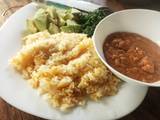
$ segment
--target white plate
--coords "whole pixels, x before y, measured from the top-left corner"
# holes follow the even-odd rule
[[[117,95],[111,97],[105,98],[101,101],[97,102],[90,101],[85,107],[76,107],[72,112],[65,114],[55,109],[50,107],[47,102],[37,95],[37,92],[30,87],[25,80],[8,65],[8,60],[20,49],[21,45],[21,33],[25,27],[25,20],[29,17],[33,15],[36,9],[35,5],[31,3],[22,8],[12,15],[5,23],[0,30],[0,71],[1,75],[0,80],[0,96],[6,101],[10,104],[21,110],[26,112],[43,118],[59,120],[101,120],[116,119],[124,116],[131,112],[138,107],[143,100],[147,92],[147,87],[136,86],[126,83],[122,85]],[[71,4],[75,6],[80,6],[84,7],[89,3],[81,2],[74,1],[72,2],[70,1]],[[92,10],[93,8],[92,3],[86,8]]]

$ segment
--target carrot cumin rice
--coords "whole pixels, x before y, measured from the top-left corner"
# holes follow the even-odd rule
[[[93,47],[92,40],[84,34],[72,33],[60,33],[52,35],[45,31],[26,36],[23,40],[23,46],[21,50],[10,60],[11,65],[24,76],[33,88],[37,89],[42,96],[48,100],[52,106],[60,108],[61,110],[65,110],[72,107],[79,105],[83,105],[87,102],[86,97],[88,97],[92,100],[98,100],[103,97],[108,96],[114,95],[117,93],[120,80],[113,75],[104,65],[100,60],[97,55]]]

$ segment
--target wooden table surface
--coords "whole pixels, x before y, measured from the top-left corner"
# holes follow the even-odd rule
[[[119,120],[160,120],[160,88],[149,88],[149,91],[144,101],[143,102],[135,111],[121,119]],[[85,0],[87,1],[91,1],[99,4],[106,5],[106,3],[112,9],[116,11],[119,10],[126,8],[148,8],[160,10],[160,1],[158,0],[107,0],[109,1],[101,0]],[[44,119],[39,118],[23,112],[13,107],[5,102],[4,100],[0,99],[0,120],[44,120]],[[30,0],[0,0],[0,14],[5,10],[10,7],[20,5],[24,5],[30,2]],[[17,9],[12,9],[7,12],[6,18],[9,16],[19,8],[15,8]],[[5,19],[2,17],[0,17],[0,26],[4,21]]]

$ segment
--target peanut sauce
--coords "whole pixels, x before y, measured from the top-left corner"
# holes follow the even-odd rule
[[[115,69],[121,73],[127,76],[140,81],[151,83],[160,80],[160,48],[158,45],[147,38],[135,33],[123,32],[116,32],[111,34],[106,38],[106,39],[104,43],[103,48],[104,53],[107,63],[113,67]]]

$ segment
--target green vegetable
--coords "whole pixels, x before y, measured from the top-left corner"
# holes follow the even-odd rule
[[[47,15],[44,9],[39,9],[36,13],[34,17],[34,23],[36,27],[38,30],[39,31],[43,31],[47,29]]]
[[[38,31],[35,25],[34,26],[34,21],[30,19],[27,19],[26,24],[27,22],[27,29],[29,32],[27,33],[36,33]],[[26,32],[27,32],[27,31],[26,30]]]
[[[72,13],[72,9],[69,9],[65,11],[65,16],[62,18],[65,20],[71,19],[70,20],[74,18],[72,17],[74,17]]]
[[[73,21],[74,14],[72,13],[77,13],[81,12],[75,9],[70,9],[72,8],[65,9],[57,8],[53,6],[44,6],[41,8],[37,10],[39,11],[37,11],[32,19],[28,19],[27,22],[27,30],[24,32],[28,34],[28,33],[31,34],[42,31],[47,30],[52,34],[54,34],[58,33],[62,31],[63,32],[79,32],[81,31],[81,27],[74,19]]]
[[[48,13],[48,17],[51,18],[57,18],[58,14],[57,16],[56,9],[52,7],[47,7],[45,11],[46,13],[47,15]]]
[[[103,18],[112,13],[112,11],[107,8],[103,7],[101,8],[100,8],[92,12],[88,13],[82,13],[76,14],[74,20],[75,18],[75,21],[82,25],[83,33],[88,34],[88,36],[92,36],[95,28],[96,26]]]
[[[79,25],[69,25],[67,26],[62,26],[61,29],[62,32],[71,33],[80,33],[81,31],[81,26]]]
[[[56,24],[50,23],[48,30],[51,34],[55,34],[60,32],[60,28],[59,30],[58,26],[54,25]]]
[[[87,20],[83,25],[83,33],[88,34],[88,36],[92,36],[95,28],[96,26],[103,18],[112,13],[109,9],[105,8],[102,8],[98,9],[91,13],[87,15],[84,19],[88,19]]]
[[[62,6],[57,8],[57,4],[56,6],[42,6],[42,8],[38,9],[33,18],[29,19],[26,21],[27,25],[27,30],[24,32],[27,34],[31,34],[42,31],[47,30],[52,34],[55,34],[61,32],[67,32],[72,33],[70,32],[80,33],[84,33],[88,35],[88,36],[92,36],[95,28],[96,26],[103,18],[111,13],[113,13],[107,8],[100,8],[92,12],[86,13],[88,12],[83,12],[76,9],[67,7],[67,8]]]
[[[63,18],[59,17],[59,26],[65,26],[66,22]]]
[[[73,20],[67,20],[66,23],[68,25],[79,25]]]

